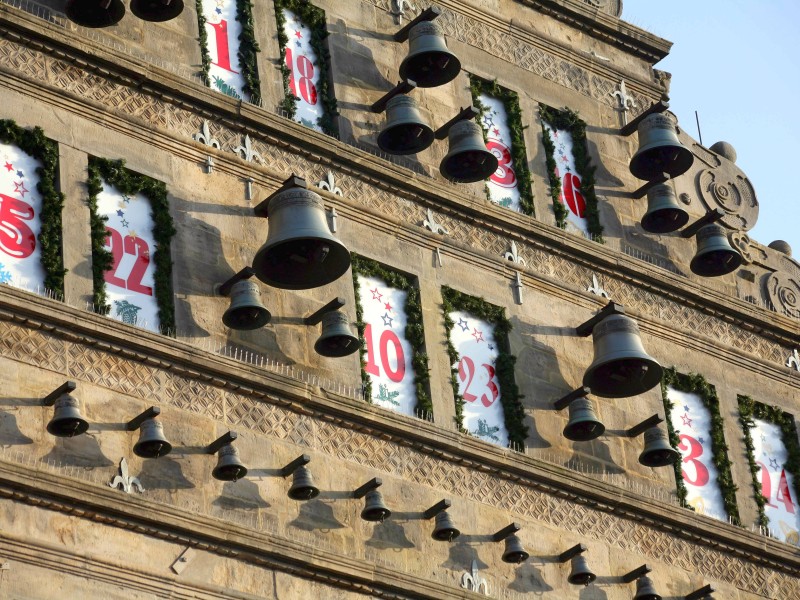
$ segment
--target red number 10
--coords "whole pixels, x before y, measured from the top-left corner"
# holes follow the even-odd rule
[[[381,364],[386,375],[392,382],[399,382],[403,380],[406,368],[404,352],[399,338],[392,330],[386,329],[381,333],[379,343],[379,352]],[[365,338],[367,349],[367,361],[364,369],[370,374],[380,378],[380,369],[375,360],[373,343],[372,324],[367,324],[365,328]],[[393,345],[397,364],[394,370],[389,362],[388,351],[389,343]]]

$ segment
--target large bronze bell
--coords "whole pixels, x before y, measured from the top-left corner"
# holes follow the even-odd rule
[[[360,515],[363,520],[370,522],[382,522],[391,516],[391,510],[385,506],[380,490],[374,489],[367,492],[365,496],[365,506]]]
[[[575,585],[582,585],[587,586],[596,579],[596,575],[589,569],[587,559],[581,554],[574,556],[571,560],[571,571],[568,577],[568,583]]]
[[[461,65],[459,60],[447,47],[441,27],[437,23],[430,21],[426,21],[413,26],[409,32],[409,53],[402,62],[399,69],[400,77],[405,80],[412,80],[421,88],[437,87],[453,80],[460,73]]]
[[[325,313],[322,318],[322,332],[314,346],[315,352],[322,356],[329,357],[343,357],[357,352],[359,347],[359,339],[351,332],[348,315],[340,310],[333,310]]]
[[[139,439],[133,448],[133,452],[138,456],[145,458],[158,458],[166,455],[172,450],[172,446],[168,440],[164,436],[162,423],[155,419],[146,419],[140,426],[140,435]]]
[[[151,22],[162,22],[170,20],[180,15],[184,8],[184,4],[183,0],[130,0],[130,7],[133,14],[143,20]]]
[[[315,192],[302,188],[292,188],[275,194],[268,204],[269,230],[267,240],[255,255],[252,266],[258,279],[274,287],[285,289],[311,289],[333,282],[346,272],[350,265],[350,254],[346,247],[330,233],[322,199]]]
[[[570,440],[577,441],[589,441],[595,439],[604,433],[605,427],[596,415],[591,402],[588,398],[583,397],[573,400],[569,405],[569,420],[563,431],[564,437]]]
[[[89,28],[99,28],[114,25],[121,21],[126,11],[124,4],[121,0],[68,0],[66,4],[65,11],[67,18],[78,25]]]
[[[476,122],[465,118],[453,124],[448,133],[449,143],[449,151],[440,164],[440,171],[446,179],[460,183],[470,183],[483,180],[491,176],[496,170],[498,166],[498,158],[486,148],[481,128]]]
[[[428,148],[434,142],[434,133],[431,127],[423,120],[417,103],[412,97],[405,95],[397,95],[389,100],[386,107],[386,124],[377,139],[378,146],[386,152],[396,155],[404,155],[418,153]]]
[[[231,304],[222,317],[223,324],[233,330],[252,330],[260,328],[267,324],[271,318],[271,314],[260,301],[260,291],[258,286],[254,281],[242,280],[233,284],[230,292]]]
[[[459,537],[461,532],[454,525],[447,510],[444,510],[436,514],[435,519],[435,524],[432,536],[433,540],[450,542]]]
[[[666,184],[659,184],[652,187],[647,191],[648,209],[641,222],[642,226],[646,231],[659,234],[673,232],[683,227],[689,221],[689,214],[679,203],[672,185]]]
[[[293,474],[293,482],[288,492],[289,498],[295,500],[309,500],[318,496],[320,491],[315,485],[311,474],[308,468],[304,465],[300,465],[295,470]]]
[[[639,142],[640,146],[630,163],[630,171],[636,177],[643,180],[652,181],[663,173],[667,173],[674,178],[686,172],[692,166],[694,158],[692,152],[679,141],[675,123],[671,117],[665,114],[657,113],[650,115],[642,120],[638,127]]]
[[[85,433],[89,426],[88,422],[83,418],[80,412],[78,400],[74,397],[67,393],[63,393],[54,403],[54,415],[47,425],[46,429],[52,435],[58,437],[73,437]]]
[[[505,538],[505,546],[502,558],[503,562],[515,564],[519,564],[528,559],[530,555],[524,548],[519,538],[516,534],[512,534]]]
[[[593,327],[594,359],[584,375],[583,384],[591,389],[593,394],[603,397],[616,398],[631,397],[645,392],[660,384],[663,370],[659,363],[646,353],[642,345],[637,324],[634,320],[624,315],[612,314]]]
[[[648,576],[644,575],[637,579],[637,590],[633,600],[662,600],[662,596],[657,594],[652,581]]]
[[[640,464],[649,467],[662,467],[674,464],[675,460],[680,457],[680,453],[671,446],[669,442],[667,432],[658,427],[651,427],[644,432],[644,448],[639,457]]]
[[[232,444],[225,444],[218,452],[218,462],[212,472],[212,476],[216,479],[223,481],[237,481],[246,475],[248,471],[239,458],[237,448]]]
[[[736,270],[742,263],[742,256],[730,244],[723,228],[715,223],[700,228],[696,235],[697,245],[697,252],[690,264],[690,268],[693,273],[703,277],[712,277],[726,275]]]

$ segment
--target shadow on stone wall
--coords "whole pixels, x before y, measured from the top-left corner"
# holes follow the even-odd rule
[[[246,479],[242,479],[235,482],[226,482],[223,486],[222,494],[212,502],[213,505],[224,510],[257,510],[261,508],[269,508],[271,505],[262,498],[259,486],[255,483]]]
[[[301,503],[298,516],[287,525],[306,531],[310,531],[319,530],[326,533],[331,530],[345,528],[345,525],[336,519],[331,505],[318,499],[314,499],[306,502]]]
[[[544,592],[552,591],[554,588],[547,584],[543,578],[540,569],[533,564],[531,558],[529,560],[515,569],[515,579],[508,587],[509,589],[523,593],[529,593],[538,594]]]
[[[490,566],[479,558],[477,548],[481,544],[476,541],[471,541],[472,536],[462,534],[455,542],[449,545],[448,559],[439,566],[456,571],[466,571],[470,570],[474,560],[479,570],[486,569]],[[473,543],[477,546],[472,545]]]
[[[415,544],[407,538],[403,525],[392,519],[374,525],[372,537],[364,545],[379,549],[400,549],[415,548]]]
[[[162,457],[157,460],[146,460],[142,461],[142,468],[138,477],[145,489],[164,489],[168,490],[181,489],[190,489],[196,487],[193,483],[184,476],[180,462],[168,457]]]
[[[0,445],[5,446],[11,446],[32,444],[33,440],[21,432],[17,423],[17,417],[9,411],[0,412]]]
[[[53,463],[58,466],[93,467],[102,467],[111,466],[115,464],[104,455],[97,441],[91,432],[71,438],[55,438],[55,444],[49,453],[41,459],[47,463]]]

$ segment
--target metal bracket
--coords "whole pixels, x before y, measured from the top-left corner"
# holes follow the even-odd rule
[[[285,478],[294,473],[296,469],[300,467],[309,463],[311,459],[308,454],[302,454],[291,462],[281,469],[281,475]]]
[[[217,291],[219,295],[226,296],[230,293],[232,286],[237,282],[251,278],[255,273],[252,267],[249,266],[244,268],[220,285]]]
[[[126,429],[129,431],[134,431],[140,427],[144,421],[155,418],[157,416],[161,413],[161,408],[154,406],[148,409],[137,416],[126,424]]]
[[[206,170],[206,174],[211,174],[213,171],[214,163],[213,158],[209,155],[208,155],[204,164],[204,166]]]
[[[647,109],[631,121],[619,129],[619,134],[626,137],[629,136],[638,129],[638,125],[647,117],[653,114],[662,113],[666,111],[669,107],[669,102],[665,100],[661,100],[658,102],[653,104]]]
[[[584,552],[589,548],[582,544],[578,544],[562,553],[558,557],[558,562],[564,563],[565,562]]]
[[[573,401],[579,398],[585,397],[591,393],[591,388],[584,386],[574,390],[556,401],[555,401],[553,405],[556,410],[562,410],[568,406]]]
[[[425,21],[431,21],[440,16],[442,12],[441,7],[433,6],[421,12],[416,18],[412,20],[394,34],[393,39],[397,42],[404,42],[408,40],[410,29],[414,26]]]
[[[70,380],[66,382],[50,393],[44,398],[42,402],[43,406],[53,406],[55,402],[62,394],[66,393],[70,393],[74,391],[77,387],[75,382]]]
[[[511,524],[505,527],[494,534],[493,533],[492,540],[496,542],[502,541],[521,530],[520,524],[516,522],[512,522]]]
[[[706,596],[715,592],[716,591],[711,584],[708,584],[702,588],[695,591],[685,596],[685,600],[700,600]]]
[[[626,430],[624,434],[628,437],[637,437],[649,429],[657,426],[665,420],[656,414],[655,414],[640,423]]]
[[[646,564],[644,564],[639,567],[623,575],[622,578],[623,582],[628,583],[636,580],[652,571],[652,569]]]
[[[667,173],[662,173],[654,179],[649,181],[643,185],[631,194],[632,198],[636,199],[640,199],[644,197],[650,189],[657,185],[665,183],[671,179],[671,176]]]
[[[255,216],[266,218],[268,217],[268,206],[271,199],[278,194],[297,187],[307,189],[307,184],[305,179],[293,174],[293,175],[286,179],[281,186],[266,198],[253,209]]]
[[[171,569],[177,574],[181,574],[185,569],[194,557],[197,551],[190,547],[189,547],[179,556],[171,566]]]
[[[366,483],[358,488],[353,492],[353,498],[362,498],[369,492],[376,489],[382,485],[382,480],[376,477]]]
[[[689,238],[694,236],[702,227],[719,221],[725,214],[721,209],[716,208],[713,210],[709,211],[702,217],[693,223],[684,228],[679,234],[684,238]]]
[[[472,105],[466,108],[462,108],[456,116],[436,130],[434,134],[437,140],[442,140],[447,137],[450,129],[454,124],[462,120],[473,119],[480,114],[477,108]]]
[[[522,280],[521,273],[516,271],[515,279],[512,285],[516,293],[517,298],[515,300],[518,305],[523,305],[523,295],[522,295],[524,287]]]
[[[345,299],[342,297],[336,297],[314,313],[304,318],[304,324],[310,326],[320,324],[325,313],[332,311],[337,310],[345,306]]]
[[[581,337],[587,337],[592,334],[593,327],[609,316],[614,315],[626,315],[624,307],[620,304],[612,302],[609,302],[606,306],[601,309],[597,314],[577,327],[576,330],[577,335]]]
[[[224,446],[230,444],[238,438],[238,433],[231,431],[229,431],[210,444],[207,447],[205,452],[208,454],[215,454]]]
[[[426,510],[423,514],[425,519],[429,519],[434,518],[438,514],[446,510],[452,506],[452,502],[448,499],[444,499],[439,502]]]
[[[371,106],[370,110],[375,113],[380,113],[384,111],[389,100],[398,95],[402,94],[406,94],[415,89],[418,85],[412,80],[402,80],[393,88]]]

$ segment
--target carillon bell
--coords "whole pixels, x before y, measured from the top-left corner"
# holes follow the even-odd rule
[[[309,470],[304,464],[295,469],[293,476],[293,482],[288,492],[289,498],[295,500],[309,500],[318,496],[320,491],[315,485],[311,474]]]
[[[593,327],[594,359],[584,375],[583,385],[589,387],[596,396],[614,398],[623,398],[638,395],[651,389],[661,382],[663,369],[658,362],[647,354],[642,345],[638,327],[634,320],[624,315],[612,314]]]
[[[663,467],[673,464],[681,454],[671,446],[669,442],[667,432],[658,427],[651,427],[644,432],[644,448],[639,457],[640,464],[649,467]]]
[[[604,433],[605,427],[595,413],[591,401],[587,398],[584,397],[573,400],[569,405],[569,420],[563,431],[564,437],[570,440],[577,441],[589,441],[595,439]]]
[[[519,564],[528,559],[530,555],[524,548],[519,538],[515,533],[505,538],[505,546],[502,558],[503,562],[515,564]]]
[[[652,580],[646,576],[642,576],[637,579],[637,590],[633,600],[662,600],[662,596],[657,593],[654,587]]]
[[[218,462],[212,472],[212,476],[216,479],[223,481],[236,481],[244,477],[248,471],[239,458],[237,448],[232,444],[225,444],[218,452]]]
[[[721,276],[733,272],[742,264],[742,256],[729,243],[724,230],[720,225],[710,224],[702,227],[696,234],[697,244],[697,252],[690,264],[690,268],[693,273],[703,277],[710,277]]]
[[[400,65],[399,72],[402,79],[415,81],[418,87],[425,88],[436,87],[452,81],[460,73],[461,65],[459,60],[447,47],[441,27],[433,21],[426,21],[413,26],[409,32],[409,53]]]
[[[432,536],[433,540],[450,542],[459,537],[461,532],[454,525],[447,510],[444,510],[436,514],[435,519],[435,524]]]
[[[133,14],[143,20],[151,22],[162,22],[170,20],[180,15],[184,8],[184,4],[183,0],[131,0],[130,7]]]
[[[378,146],[387,153],[398,155],[404,155],[418,153],[428,148],[434,142],[434,133],[432,129],[423,119],[417,103],[412,97],[405,95],[397,95],[390,99],[386,106],[386,124],[377,139]]]
[[[291,188],[275,194],[268,204],[268,214],[269,228],[267,240],[255,255],[252,267],[258,279],[274,287],[285,289],[311,289],[333,282],[346,272],[350,265],[350,253],[344,245],[330,233],[322,199],[315,192],[302,188]]]
[[[370,522],[382,522],[391,516],[391,510],[384,504],[381,492],[377,488],[367,492],[365,496],[365,506],[360,515],[363,520]]]
[[[667,173],[674,178],[686,172],[692,166],[694,158],[692,152],[679,141],[675,124],[670,116],[660,113],[650,115],[642,120],[638,127],[639,142],[640,146],[630,163],[630,171],[637,178],[651,182],[663,173]]]
[[[121,21],[126,12],[124,4],[121,0],[68,0],[66,4],[65,11],[67,18],[78,25],[89,28],[99,28],[114,25]]]
[[[587,586],[595,580],[596,576],[590,569],[586,558],[581,553],[571,559],[571,571],[568,577],[568,583],[575,585],[582,585]]]
[[[236,330],[253,330],[265,326],[270,320],[271,314],[260,301],[260,291],[258,286],[254,281],[242,280],[233,284],[230,292],[231,302],[230,306],[223,315],[222,321],[228,328]]]
[[[172,450],[172,446],[169,441],[165,438],[163,431],[163,424],[159,421],[155,419],[146,419],[140,426],[140,435],[139,439],[133,448],[133,452],[138,456],[145,458],[158,458],[167,454]]]
[[[58,437],[73,437],[85,433],[90,425],[82,416],[79,409],[79,403],[76,398],[67,393],[63,393],[54,403],[54,415],[46,427],[48,432],[52,435]]]
[[[453,124],[448,133],[449,143],[449,152],[440,163],[440,171],[445,178],[451,181],[459,183],[470,183],[483,180],[491,176],[496,170],[498,166],[498,158],[486,148],[481,127],[471,119],[464,119]]]
[[[647,193],[648,203],[648,209],[641,222],[643,228],[648,232],[661,234],[673,232],[683,227],[689,221],[689,214],[679,203],[672,185],[666,184],[658,184],[649,189]]]
[[[359,347],[359,338],[354,336],[350,328],[349,319],[346,313],[338,310],[333,310],[325,313],[322,318],[322,332],[314,346],[315,352],[322,356],[329,357],[342,357],[355,353]]]

